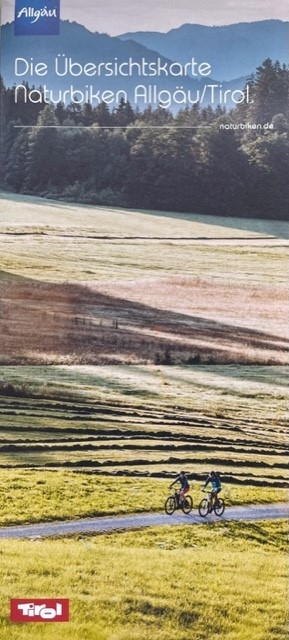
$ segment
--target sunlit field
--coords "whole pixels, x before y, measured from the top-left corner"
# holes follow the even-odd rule
[[[1,468],[0,525],[6,525],[129,513],[163,511],[171,480],[183,466],[189,474],[195,507],[202,496],[201,485],[212,465],[222,472],[223,494],[228,506],[288,501],[288,466],[287,462],[288,370],[284,367],[189,366],[185,367],[53,367],[2,367],[0,384]],[[42,540],[37,538],[13,541],[1,540],[0,640],[50,640],[52,636],[60,640],[163,640],[188,640],[287,640],[288,620],[288,522],[283,520],[269,522],[203,522],[199,525],[150,528],[139,531]],[[12,598],[70,598],[70,623],[27,625],[10,624],[8,601]]]
[[[228,218],[107,208],[75,205],[34,198],[3,194],[0,200],[0,290],[3,303],[0,318],[0,363],[5,364],[183,364],[287,364],[289,315],[287,283],[288,271],[288,224],[280,221]]]
[[[287,445],[288,395],[288,369],[283,367],[190,366],[186,367],[3,367],[1,371],[0,394],[0,423],[2,438],[0,449],[1,484],[8,489],[1,497],[3,522],[13,522],[34,517],[38,520],[60,517],[161,510],[171,481],[182,467],[190,476],[195,502],[201,498],[200,488],[210,469],[217,468],[221,473],[228,504],[286,500],[288,487],[288,449]]]
[[[0,526],[27,524],[65,520],[75,520],[79,518],[114,516],[145,513],[164,513],[164,502],[171,493],[169,489],[169,479],[138,477],[120,477],[116,479],[109,476],[101,477],[96,474],[82,471],[33,469],[20,470],[8,468],[0,470],[0,481],[5,490],[0,497]],[[250,486],[237,486],[224,481],[222,494],[228,510],[236,505],[283,503],[288,501],[288,489]],[[191,483],[190,494],[193,500],[193,514],[197,513],[198,504],[204,496],[201,490],[203,484],[199,481],[190,479]]]
[[[58,540],[0,541],[2,573],[0,592],[1,611],[0,624],[1,640],[27,640],[33,637],[39,640],[49,640],[53,637],[62,640],[134,640],[171,640],[175,638],[182,640],[288,640],[288,562],[287,547],[288,525],[286,521],[253,523],[219,523],[200,526],[164,527],[135,532]],[[70,598],[71,621],[64,624],[10,624],[9,619],[9,597],[37,597]]]

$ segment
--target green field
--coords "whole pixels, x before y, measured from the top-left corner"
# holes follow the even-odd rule
[[[0,194],[0,430],[0,526],[97,516],[163,511],[171,480],[182,468],[189,474],[195,508],[202,496],[201,485],[213,467],[221,473],[226,506],[288,501],[288,224],[280,222],[83,206],[16,195]],[[0,639],[8,640],[141,640],[288,640],[288,522],[202,522],[201,526],[175,526],[71,538],[0,541],[2,576],[0,591]],[[71,621],[67,624],[12,625],[9,621],[9,598],[70,597]]]
[[[2,522],[12,522],[71,517],[112,513],[162,510],[170,481],[183,467],[191,477],[194,500],[199,502],[201,485],[211,467],[221,471],[228,504],[287,500],[288,473],[287,421],[288,417],[288,369],[283,367],[219,367],[213,366],[165,367],[4,367],[1,371],[0,392],[1,396],[0,423],[2,438],[0,453],[1,484],[8,489],[2,495]]]
[[[0,481],[3,488],[0,498],[0,526],[67,520],[88,517],[99,517],[150,512],[164,512],[164,501],[170,493],[169,480],[144,478],[125,478],[99,477],[98,475],[64,470],[53,471],[41,470],[9,470],[0,470]],[[284,502],[288,501],[288,490],[274,487],[237,486],[224,483],[222,494],[228,508],[236,505]],[[202,483],[192,480],[190,494],[193,499],[195,513],[200,500],[204,497],[201,491]]]
[[[288,499],[287,447],[288,371],[286,367],[195,366],[185,367],[63,367],[1,367],[0,425],[2,435],[0,480],[2,488],[0,499],[0,525],[148,511],[162,511],[169,484],[186,456],[186,469],[191,475],[195,506],[201,497],[200,486],[212,465],[222,471],[223,493],[229,509],[231,505],[284,501]],[[285,520],[262,522],[204,522],[200,525],[151,528],[139,531],[42,540],[37,538],[13,541],[1,540],[0,640],[47,640],[54,636],[59,640],[173,640],[288,640],[288,524]],[[9,598],[70,598],[71,622],[63,624],[18,625],[9,623]]]
[[[60,640],[140,640],[173,640],[288,640],[288,563],[287,546],[288,524],[284,521],[257,523],[220,523],[196,527],[163,527],[137,532],[59,540],[1,541],[0,548],[2,566],[0,632],[1,640],[27,640],[32,637],[43,640],[54,637]],[[65,624],[12,625],[9,621],[9,597],[66,597],[70,598],[71,621]]]

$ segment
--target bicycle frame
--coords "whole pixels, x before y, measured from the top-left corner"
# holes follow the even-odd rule
[[[225,509],[225,504],[223,499],[218,497],[218,495],[215,496],[215,500],[212,500],[211,491],[210,492],[206,492],[206,496],[200,502],[198,508],[199,514],[202,518],[213,512],[218,516],[222,515]]]
[[[206,493],[205,491],[205,495],[204,499],[206,499],[208,504],[208,513],[211,513],[213,510],[213,499],[211,493],[211,491],[207,491]]]
[[[173,494],[166,499],[165,506],[165,510],[168,515],[171,515],[176,509],[180,509],[186,514],[190,513],[193,506],[193,502],[192,498],[188,493],[183,496],[180,496],[180,490],[175,489]]]

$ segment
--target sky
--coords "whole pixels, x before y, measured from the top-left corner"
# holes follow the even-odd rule
[[[117,35],[129,31],[157,31],[166,32],[185,23],[190,23],[208,25],[222,25],[240,22],[249,22],[267,19],[280,19],[285,21],[289,20],[288,0],[173,0],[132,0],[60,0],[60,14],[62,19],[67,19],[78,22],[92,31],[97,31],[111,35]],[[10,22],[14,19],[14,0],[0,0],[2,6],[1,11],[1,23]],[[48,8],[53,5],[53,0],[46,0],[45,4]],[[27,6],[31,5],[28,0]]]

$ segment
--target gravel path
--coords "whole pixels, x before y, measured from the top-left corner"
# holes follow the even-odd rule
[[[85,533],[105,533],[110,531],[131,529],[132,530],[140,528],[163,525],[196,524],[203,524],[207,522],[222,521],[246,521],[283,518],[289,519],[289,504],[280,504],[256,505],[240,507],[228,507],[223,516],[219,518],[212,514],[205,518],[201,518],[195,509],[190,515],[185,515],[178,511],[172,516],[168,516],[164,513],[158,514],[147,514],[111,517],[88,518],[68,521],[64,521],[31,525],[24,525],[4,527],[0,527],[0,538],[41,538],[55,536],[62,536]]]

